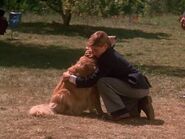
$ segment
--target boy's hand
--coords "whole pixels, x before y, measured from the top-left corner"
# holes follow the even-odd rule
[[[64,81],[65,81],[69,80],[70,76],[69,72],[64,72],[62,76],[63,80]]]

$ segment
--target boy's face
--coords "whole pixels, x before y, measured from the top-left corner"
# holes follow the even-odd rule
[[[91,52],[94,56],[98,58],[106,51],[108,47],[106,43],[105,45],[99,46],[86,46],[86,50],[92,51]],[[111,46],[114,46],[116,42],[116,36],[108,36],[109,39],[111,43]]]
[[[107,50],[108,46],[105,44],[106,45],[98,46],[89,46],[91,50],[93,55],[98,58]]]

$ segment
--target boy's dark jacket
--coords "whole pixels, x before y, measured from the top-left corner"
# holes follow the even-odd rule
[[[80,87],[90,87],[96,83],[98,79],[99,79],[102,77],[109,77],[116,78],[128,83],[131,87],[141,89],[147,89],[152,86],[149,83],[147,78],[130,64],[126,59],[124,59],[122,55],[121,55],[111,47],[112,48],[107,49],[106,52],[101,55],[97,60],[97,69],[93,74],[89,76],[84,78],[80,77],[77,77],[76,82],[77,86]]]

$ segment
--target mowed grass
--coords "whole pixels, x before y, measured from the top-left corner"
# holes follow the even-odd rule
[[[60,17],[56,15],[39,16],[31,14],[32,15],[23,15],[22,22],[19,28],[14,31],[13,38],[11,40],[11,32],[9,28],[6,34],[0,37],[0,129],[0,138],[7,139],[42,139],[85,138],[119,139],[158,138],[171,138],[178,139],[185,138],[184,128],[185,130],[185,98],[181,98],[185,93],[185,31],[181,29],[176,16],[170,15],[148,18],[140,18],[138,22],[129,24],[127,17],[98,18],[98,17],[72,17],[71,26],[65,27],[60,24]],[[26,114],[31,106],[43,103],[47,103],[55,86],[59,80],[61,74],[83,54],[87,39],[89,35],[98,30],[106,31],[110,35],[116,35],[118,39],[116,49],[145,74],[147,75],[152,85],[151,92],[153,99],[153,104],[155,109],[156,119],[152,121],[148,121],[142,112],[142,119],[131,119],[118,122],[109,122],[99,119],[96,115],[86,114],[79,116],[56,115],[54,116],[34,118]]]

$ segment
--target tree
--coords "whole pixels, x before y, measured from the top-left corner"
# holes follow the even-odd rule
[[[63,20],[63,24],[66,26],[68,26],[71,20],[72,10],[73,5],[74,7],[75,1],[76,0],[44,0],[50,8],[61,15]]]
[[[62,20],[64,25],[67,26],[69,25],[71,20],[72,14],[76,14],[81,15],[81,14],[90,15],[101,16],[105,17],[124,14],[125,15],[129,15],[130,18],[134,15],[140,14],[145,15],[151,15],[167,13],[174,13],[178,14],[182,13],[185,9],[185,0],[162,0],[164,1],[156,0],[0,0],[0,7],[2,7],[6,10],[8,11],[12,11],[12,10],[24,12],[29,11],[40,14],[50,12],[50,8],[51,9],[61,15]]]

